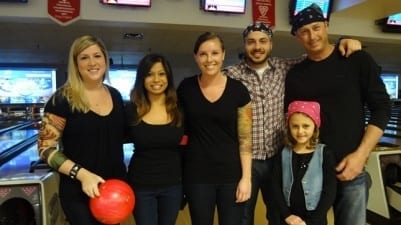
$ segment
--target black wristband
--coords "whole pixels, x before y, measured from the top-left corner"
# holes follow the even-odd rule
[[[77,164],[75,164],[71,169],[69,173],[69,175],[71,179],[75,179],[77,175],[79,170],[82,168],[81,165]]]

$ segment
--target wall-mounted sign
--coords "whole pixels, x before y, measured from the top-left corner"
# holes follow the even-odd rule
[[[70,24],[78,19],[80,15],[80,0],[48,0],[48,8],[47,10],[49,15],[51,19],[63,26]]]
[[[252,2],[253,22],[262,22],[270,26],[270,27],[274,27],[275,25],[275,0],[252,0]]]

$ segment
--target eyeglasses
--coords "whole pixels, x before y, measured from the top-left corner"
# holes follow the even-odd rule
[[[259,31],[264,33],[268,35],[270,38],[273,37],[273,33],[271,29],[263,23],[258,22],[253,24],[252,24],[247,27],[243,32],[243,38],[244,38],[250,33],[255,31]]]

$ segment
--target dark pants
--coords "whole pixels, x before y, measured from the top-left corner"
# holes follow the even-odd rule
[[[214,215],[216,205],[218,215],[219,225],[240,225],[244,207],[244,203],[235,203],[237,183],[233,184],[190,184],[185,186],[185,192],[188,202],[192,225],[213,225]]]
[[[74,200],[70,199],[62,199],[61,197],[61,205],[64,211],[64,213],[70,225],[104,225],[96,220],[92,215],[89,208],[89,198],[85,201]]]
[[[266,205],[267,211],[266,217],[269,225],[273,225],[280,224],[280,217],[279,212],[272,204],[273,200],[273,196],[270,183],[271,183],[272,172],[273,168],[273,158],[263,160],[252,160],[252,189],[251,198],[245,204],[244,216],[242,217],[242,221],[241,225],[254,225],[254,215],[255,207],[257,202],[259,191],[260,189],[264,203]]]
[[[135,221],[137,225],[175,225],[178,214],[182,203],[183,195],[182,185],[177,185],[168,187],[151,190],[140,190],[136,189],[136,205],[134,211],[134,215]]]

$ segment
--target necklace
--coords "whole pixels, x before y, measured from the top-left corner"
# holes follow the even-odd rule
[[[308,167],[308,163],[302,160],[300,160],[299,164],[299,168],[302,169],[306,169]]]
[[[296,154],[297,162],[298,167],[301,169],[305,169],[307,168],[311,158],[313,154],[309,153],[305,153],[307,154]]]

